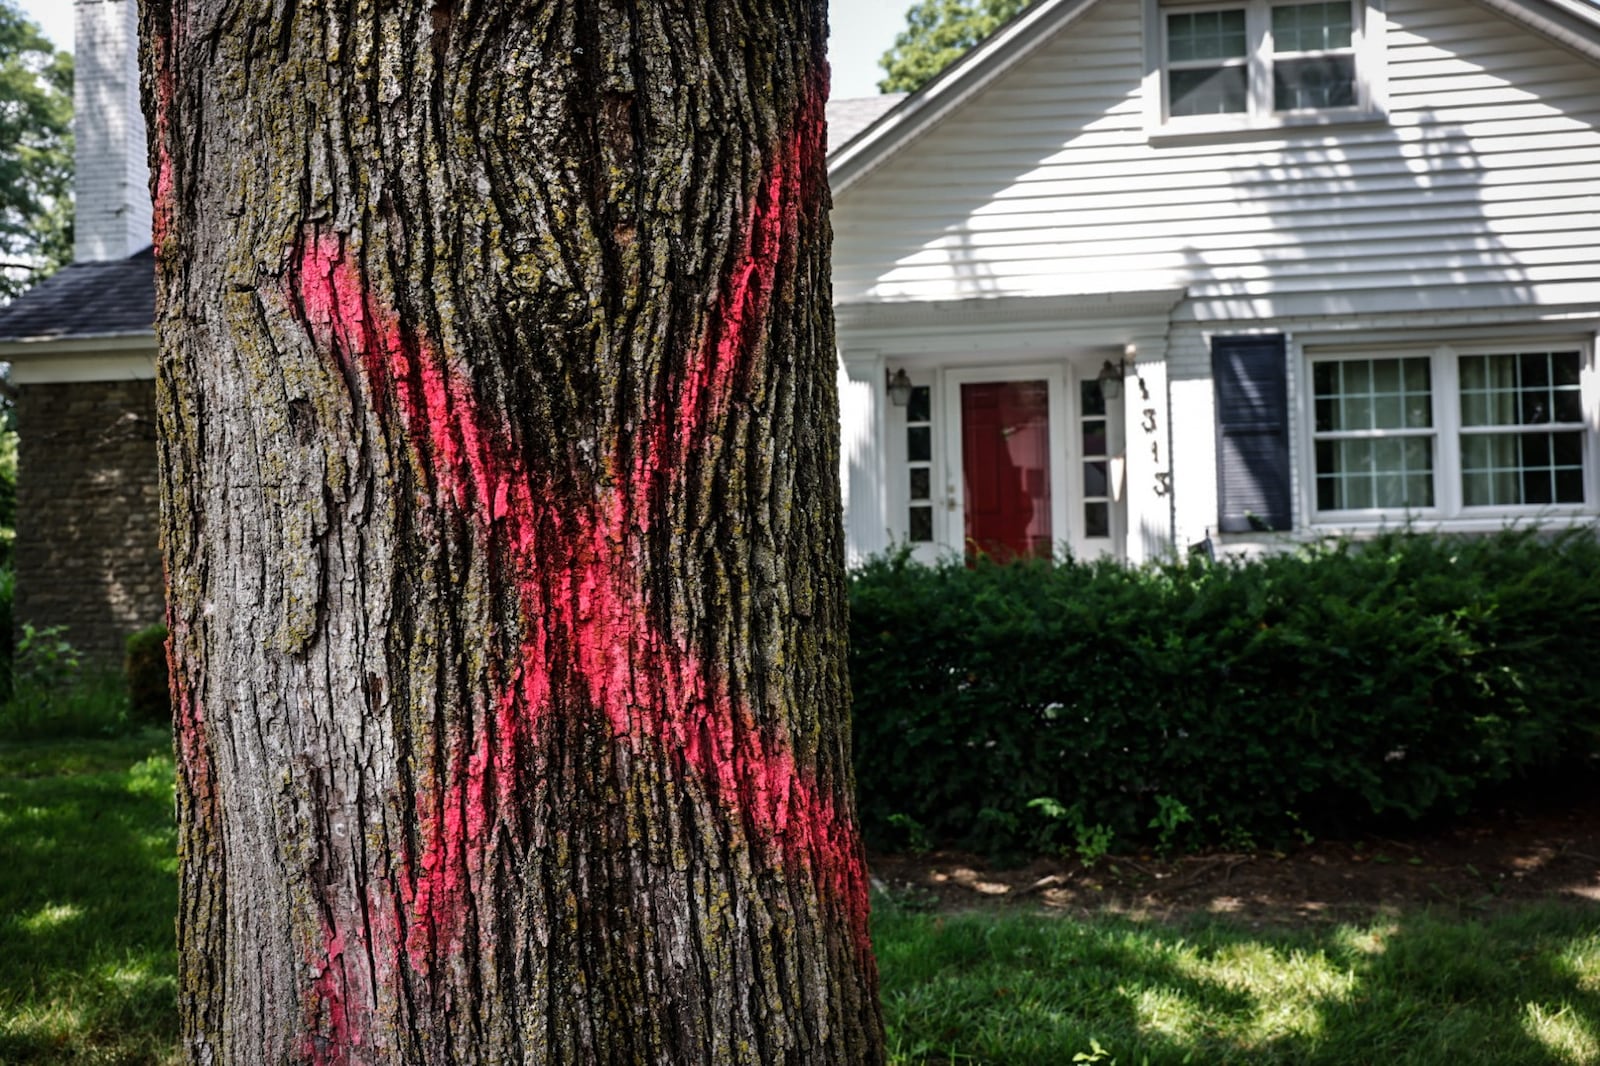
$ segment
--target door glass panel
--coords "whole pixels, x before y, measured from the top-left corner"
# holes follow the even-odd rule
[[[1110,536],[1110,504],[1105,501],[1090,501],[1085,504],[1085,535],[1090,538],[1105,538]]]
[[[924,384],[912,387],[909,404],[906,409],[908,482],[907,537],[910,542],[920,544],[934,542],[934,514],[931,504],[933,439],[932,434],[932,389]]]
[[[931,388],[927,386],[914,386],[911,392],[906,416],[908,423],[922,423],[931,421]]]
[[[1106,400],[1102,383],[1098,378],[1088,378],[1080,383],[1080,431],[1083,481],[1079,488],[1083,498],[1083,535],[1090,539],[1110,537],[1110,501],[1109,424]]]
[[[1084,467],[1085,480],[1084,491],[1085,497],[1105,497],[1109,495],[1108,463],[1102,460],[1085,462]]]
[[[926,462],[931,460],[931,430],[928,425],[909,427],[907,431],[907,451],[909,462]]]
[[[963,383],[960,394],[966,546],[969,556],[979,552],[1002,561],[1027,556],[1049,557],[1054,546],[1051,522],[1048,389],[1046,381]]]
[[[924,505],[909,507],[909,522],[908,539],[913,543],[931,543],[933,538],[932,507]]]

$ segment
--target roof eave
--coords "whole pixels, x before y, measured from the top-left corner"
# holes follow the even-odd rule
[[[0,360],[14,363],[81,355],[90,355],[116,351],[154,352],[156,343],[153,329],[124,331],[64,336],[42,336],[0,340]]]
[[[1596,63],[1600,63],[1600,7],[1588,0],[1476,0],[1481,4],[1518,22]]]

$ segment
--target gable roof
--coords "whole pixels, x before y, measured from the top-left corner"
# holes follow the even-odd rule
[[[826,114],[828,130],[828,154],[831,156],[907,97],[907,92],[882,94],[875,96],[835,99],[829,99],[826,106]]]
[[[846,143],[830,153],[830,184],[835,195],[885,163],[891,156],[1002,75],[1009,72],[1100,1],[1096,0],[1035,0],[994,33]],[[1473,0],[1580,54],[1600,65],[1600,0]]]
[[[154,251],[149,247],[123,260],[75,262],[31,288],[0,309],[0,344],[124,337],[148,337],[153,331],[155,310]]]

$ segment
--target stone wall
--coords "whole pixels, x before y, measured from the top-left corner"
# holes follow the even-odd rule
[[[124,381],[21,385],[16,405],[19,443],[15,615],[16,625],[67,626],[66,638],[89,660],[107,665],[119,663],[127,635],[164,619],[164,585],[158,538],[158,484],[153,381]]]

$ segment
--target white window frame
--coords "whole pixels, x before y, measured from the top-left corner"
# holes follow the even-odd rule
[[[1329,347],[1306,345],[1297,361],[1304,383],[1297,412],[1300,420],[1299,502],[1310,527],[1322,531],[1419,523],[1447,529],[1474,530],[1498,529],[1511,522],[1534,523],[1588,518],[1600,514],[1600,378],[1593,337],[1546,337],[1537,335],[1478,343],[1444,343],[1433,346]],[[1466,505],[1463,500],[1460,361],[1463,357],[1575,350],[1580,356],[1579,380],[1582,409],[1584,502],[1580,504]],[[1321,362],[1426,357],[1430,360],[1434,493],[1434,506],[1425,508],[1321,510],[1318,506],[1316,477],[1315,366]],[[1413,431],[1396,431],[1395,436],[1416,435]]]
[[[1197,135],[1381,120],[1387,116],[1387,81],[1384,49],[1385,23],[1382,0],[1351,0],[1356,103],[1349,107],[1274,112],[1273,95],[1271,9],[1293,0],[1172,0],[1143,0],[1146,72],[1143,84],[1147,129],[1152,137]],[[1243,9],[1246,17],[1248,109],[1239,113],[1172,116],[1168,112],[1167,14]]]

